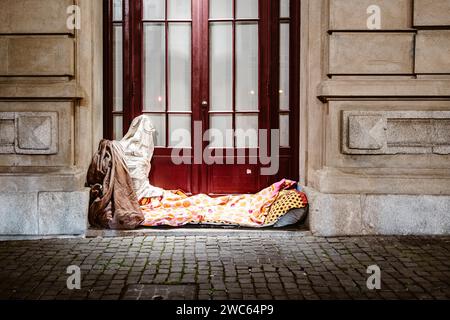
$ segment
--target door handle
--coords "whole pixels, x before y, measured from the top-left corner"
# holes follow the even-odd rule
[[[206,120],[208,116],[207,117],[208,107],[208,102],[207,100],[203,100],[201,103],[201,112],[200,110],[201,116],[203,121],[207,121]]]

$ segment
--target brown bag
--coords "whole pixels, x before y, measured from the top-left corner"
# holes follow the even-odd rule
[[[102,140],[99,145],[98,151],[93,158],[87,174],[87,186],[91,188],[90,196],[89,217],[89,223],[94,227],[117,229],[133,229],[139,226],[144,220],[144,216],[140,208],[139,204],[128,170],[125,163],[119,146],[112,141],[106,140]]]

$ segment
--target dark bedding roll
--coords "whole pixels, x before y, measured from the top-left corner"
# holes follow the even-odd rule
[[[144,220],[144,216],[140,208],[138,200],[129,174],[120,149],[113,141],[102,140],[96,153],[93,158],[87,174],[87,186],[91,188],[89,214],[89,223],[95,227],[115,229],[133,229],[140,225]]]

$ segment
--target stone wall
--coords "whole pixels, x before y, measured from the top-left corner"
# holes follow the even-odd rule
[[[302,80],[307,83],[302,84],[302,122],[307,127],[302,130],[302,175],[311,199],[311,229],[317,234],[327,235],[370,234],[450,234],[450,30],[450,0],[302,0]],[[382,24],[374,27],[372,18],[378,12]]]
[[[0,235],[71,235],[84,234],[86,227],[88,192],[84,187],[86,167],[101,135],[102,127],[102,29],[102,14],[101,1],[81,0],[2,0],[0,14],[0,219]],[[80,18],[80,28],[69,28],[68,22],[78,22],[74,18]]]

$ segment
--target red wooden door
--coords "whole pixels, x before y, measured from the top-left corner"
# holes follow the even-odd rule
[[[289,35],[289,31],[296,27],[297,15],[290,15],[298,11],[298,1],[242,0],[149,0],[131,1],[109,0],[111,9],[107,12],[105,46],[110,54],[105,57],[110,82],[105,98],[113,116],[105,118],[107,134],[115,130],[118,139],[133,118],[141,114],[149,114],[156,129],[155,143],[156,147],[150,179],[154,185],[168,189],[181,189],[190,193],[226,194],[256,192],[281,177],[294,178],[298,176],[297,162],[298,126],[298,91],[294,88],[297,72],[290,71],[289,62],[295,59],[298,44]],[[280,129],[280,123],[284,125],[280,140],[280,171],[270,176],[261,175],[260,147],[271,140],[259,136],[259,130]]]
[[[204,146],[206,154],[216,157],[214,164],[204,164],[201,171],[203,191],[212,194],[255,192],[266,186],[268,179],[260,174],[261,165],[258,157],[260,144],[259,137],[259,129],[269,129],[268,116],[268,95],[264,84],[268,83],[267,74],[263,72],[264,66],[264,58],[267,54],[264,47],[266,31],[264,27],[270,17],[265,9],[268,0],[259,1],[255,0],[245,1],[240,0],[226,1],[215,0],[211,1],[200,1],[202,14],[201,24],[202,36],[201,41],[202,61],[207,62],[201,64],[201,82],[202,112],[204,127],[209,130],[210,141]]]

